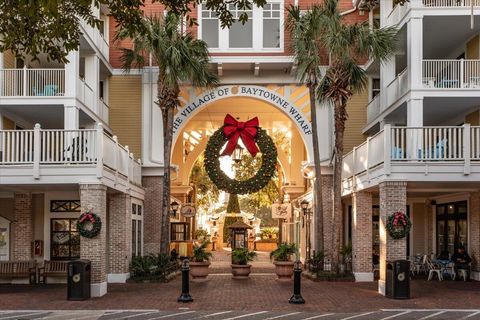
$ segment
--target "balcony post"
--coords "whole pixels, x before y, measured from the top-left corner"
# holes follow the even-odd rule
[[[79,66],[80,62],[80,55],[78,51],[71,51],[66,58],[70,61],[65,65],[65,73],[64,77],[65,85],[65,97],[75,97],[77,94],[77,85],[80,74],[80,70]]]
[[[41,128],[40,124],[36,123],[34,127],[33,140],[33,175],[34,179],[39,179],[40,177],[39,169],[40,165],[41,147],[41,131],[40,133]]]
[[[370,164],[369,166],[370,153],[371,145],[370,147],[371,141],[371,137],[368,137],[366,141],[367,150],[366,155],[367,153],[366,164],[367,179],[370,181]]]
[[[104,134],[103,125],[100,123],[98,123],[97,128],[96,136],[97,142],[97,147],[96,151],[97,155],[96,160],[97,158],[97,178],[102,178],[103,174],[103,164],[104,138]]]
[[[118,175],[119,157],[119,147],[118,138],[115,134],[113,137],[114,143],[115,141],[114,159],[115,178],[115,186],[117,183],[118,179]]]
[[[384,127],[384,168],[386,176],[390,175],[391,171],[391,151],[392,153],[391,144],[391,132],[392,128],[390,124],[385,124]]]
[[[465,175],[469,175],[471,171],[471,128],[470,124],[467,123],[463,125],[463,143],[462,150],[463,148],[464,168],[464,173]]]
[[[407,49],[410,54],[407,56],[408,87],[412,89],[420,89],[422,85],[421,73],[422,73],[423,45],[423,18],[419,17],[412,17],[408,23],[407,28]]]
[[[460,62],[460,88],[464,88],[465,86],[464,76],[465,70],[465,61],[464,59],[460,59],[459,64]]]
[[[27,67],[28,66],[24,65],[23,70],[23,96],[27,96]]]

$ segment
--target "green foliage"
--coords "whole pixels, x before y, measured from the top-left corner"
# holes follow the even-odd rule
[[[278,227],[263,227],[265,228],[261,228],[261,236],[262,240],[277,239],[278,239],[278,235],[279,231]]]
[[[167,254],[160,253],[162,254],[155,255],[139,256],[133,257],[130,263],[129,270],[133,279],[164,279],[169,272],[175,271],[177,266],[176,261],[171,261],[170,256]]]
[[[259,128],[256,135],[255,140],[262,154],[261,161],[261,166],[255,174],[255,175],[245,180],[230,179],[221,169],[219,158],[220,151],[228,140],[223,131],[223,126],[209,138],[205,152],[205,168],[212,182],[220,189],[233,194],[248,194],[256,192],[266,186],[275,174],[276,170],[277,152],[275,144],[264,129]]]
[[[311,260],[311,264],[312,263],[318,266],[318,265],[323,264],[323,263],[325,256],[324,252],[322,249],[321,251],[314,252],[316,253],[312,256]]]
[[[199,245],[194,245],[193,252],[193,261],[196,262],[206,262],[210,260],[212,256],[212,254],[211,253],[206,251],[206,248],[208,243],[206,240]]]
[[[2,0],[0,4],[0,51],[11,50],[17,57],[28,54],[36,58],[42,53],[46,53],[47,59],[65,63],[68,52],[78,50],[80,45],[80,20],[84,20],[91,26],[98,28],[101,22],[92,11],[92,0]],[[155,2],[163,4],[169,12],[179,17],[186,17],[190,25],[196,24],[196,19],[188,15],[194,7],[203,2],[207,9],[215,11],[218,15],[222,27],[229,27],[236,21],[229,9],[229,4],[237,5],[241,13],[237,20],[243,23],[248,19],[247,13],[241,10],[250,9],[253,5],[263,6],[267,0],[232,0],[228,2],[221,0],[175,0],[152,0]],[[143,8],[146,0],[93,0],[93,4],[97,9],[101,6],[106,7],[110,15],[115,19],[117,29],[129,36],[148,34],[148,28],[142,21],[144,17]]]
[[[206,230],[200,228],[200,229],[195,230],[194,236],[195,234],[195,239],[199,240],[203,242],[204,241],[209,241],[210,235]]]
[[[340,253],[344,258],[350,258],[352,255],[352,245],[353,244],[349,243],[347,244],[341,248]]]
[[[276,261],[289,261],[291,260],[291,256],[297,253],[297,249],[295,244],[293,243],[291,244],[283,243],[278,246],[276,250],[272,251],[270,254],[270,258],[272,258]]]
[[[196,195],[195,199],[197,208],[201,209],[200,211],[206,212],[210,211],[219,200],[219,191],[218,189],[209,178],[204,166],[204,154],[202,153],[197,160],[193,166],[190,176],[190,183],[194,186]]]
[[[240,206],[237,194],[230,194],[229,197],[229,199],[226,211],[228,213],[241,213]]]
[[[232,251],[232,264],[243,265],[247,265],[249,261],[250,262],[253,261],[257,254],[253,251],[251,251],[246,248],[237,248],[233,250]]]
[[[156,264],[155,259],[153,256],[147,255],[149,256],[139,256],[133,257],[130,263],[130,265],[129,270],[132,275],[132,277],[144,277],[153,274],[156,269]]]

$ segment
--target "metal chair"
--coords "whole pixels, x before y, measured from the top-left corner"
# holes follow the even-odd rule
[[[441,281],[443,280],[442,272],[443,272],[442,268],[437,265],[434,264],[434,263],[427,259],[427,264],[429,271],[428,277],[428,281],[430,281],[432,278],[435,273],[440,282]]]

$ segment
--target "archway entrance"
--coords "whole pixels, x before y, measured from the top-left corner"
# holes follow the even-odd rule
[[[199,93],[193,98],[185,93],[182,99],[192,101],[203,95],[203,102],[194,108],[190,107],[193,103],[187,104],[177,112],[175,140],[171,163],[178,165],[178,172],[172,183],[172,195],[182,203],[194,203],[197,208],[197,213],[194,219],[186,219],[180,215],[171,222],[188,223],[192,240],[201,233],[215,243],[215,256],[220,257],[220,250],[229,250],[231,243],[228,239],[231,235],[228,231],[228,225],[234,221],[240,221],[252,227],[248,232],[248,247],[265,253],[265,264],[268,259],[268,252],[274,249],[284,233],[300,232],[294,225],[300,223],[294,215],[281,220],[272,218],[271,207],[274,202],[288,201],[305,192],[308,188],[301,172],[302,162],[308,161],[309,157],[305,142],[308,138],[310,122],[303,130],[288,111],[282,109],[281,104],[290,107],[286,98],[282,98],[277,91],[285,92],[284,88],[274,90],[263,88],[263,92],[270,92],[262,98],[250,96],[245,90],[243,95],[238,93],[249,87],[237,86],[237,94],[226,97],[218,93],[233,89],[229,86],[219,88],[213,96]],[[228,195],[221,191],[215,190],[203,167],[203,153],[209,138],[222,124],[227,113],[244,121],[258,117],[261,126],[274,141],[278,152],[276,176],[273,182],[274,195],[239,196],[240,212],[231,212],[227,210]],[[241,169],[229,159],[220,160],[223,172],[235,174],[235,170]],[[303,100],[309,98],[299,90],[295,101],[307,111]],[[277,104],[265,101],[273,92],[277,92]],[[293,239],[303,238],[289,234],[284,238]],[[208,250],[213,250],[213,243]]]

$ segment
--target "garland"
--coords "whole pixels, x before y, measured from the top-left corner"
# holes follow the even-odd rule
[[[277,151],[274,142],[264,129],[258,128],[254,140],[258,146],[262,154],[262,165],[255,175],[249,179],[242,181],[235,180],[230,178],[221,170],[219,158],[221,149],[229,140],[224,132],[224,127],[220,127],[209,139],[205,152],[205,160],[204,165],[208,175],[217,188],[225,191],[231,194],[247,194],[254,193],[265,187],[274,175],[276,171]]]
[[[102,223],[100,217],[90,211],[81,214],[77,222],[77,228],[81,236],[88,238],[93,238],[98,235],[101,229]],[[90,228],[86,228],[87,224],[92,226]]]
[[[386,228],[388,232],[393,239],[400,239],[404,238],[408,234],[410,230],[412,225],[411,221],[407,215],[402,212],[395,212],[388,217],[387,220]]]

